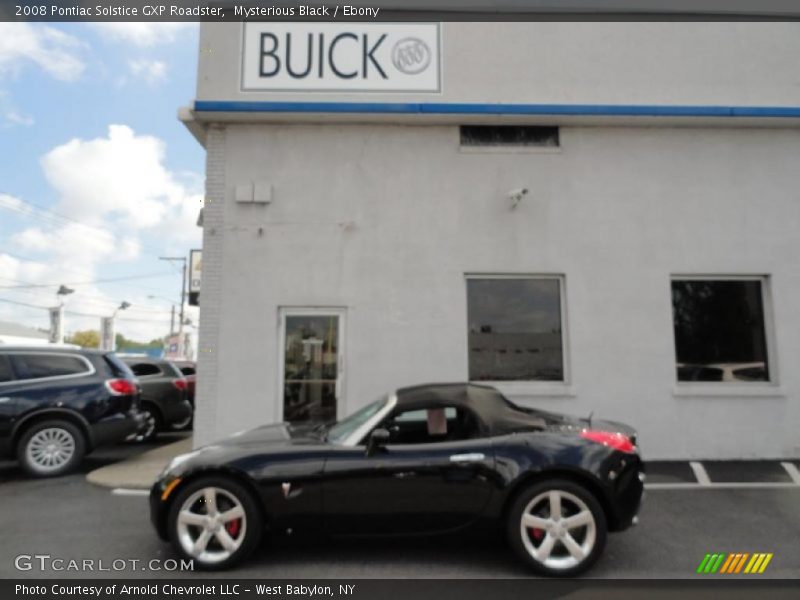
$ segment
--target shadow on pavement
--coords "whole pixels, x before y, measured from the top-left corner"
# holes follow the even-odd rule
[[[78,469],[61,477],[83,476],[92,471],[105,466],[128,459],[144,452],[158,448],[185,439],[190,436],[192,432],[166,432],[158,435],[154,441],[143,443],[127,442],[112,446],[104,446],[97,449],[85,457]],[[0,460],[0,483],[37,479],[29,476],[20,468],[16,460]],[[50,478],[43,478],[40,480],[45,481]]]

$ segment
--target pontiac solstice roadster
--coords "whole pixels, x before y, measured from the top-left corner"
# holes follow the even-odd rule
[[[636,434],[630,427],[614,422],[575,418],[514,405],[494,388],[470,384],[435,384],[403,388],[375,401],[337,423],[317,426],[270,425],[247,431],[173,459],[150,491],[151,519],[159,535],[202,569],[225,569],[242,560],[256,548],[264,532],[322,532],[332,535],[398,535],[448,533],[486,522],[502,525],[512,548],[533,571],[549,576],[574,576],[587,570],[601,555],[608,531],[620,531],[635,523],[643,488],[644,466],[638,451]]]

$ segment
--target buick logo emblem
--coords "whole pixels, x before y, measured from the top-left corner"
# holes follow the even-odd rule
[[[395,44],[392,50],[392,62],[397,69],[403,73],[411,75],[419,73],[423,71],[429,66],[432,56],[431,50],[426,43],[418,38],[408,37],[400,40]]]

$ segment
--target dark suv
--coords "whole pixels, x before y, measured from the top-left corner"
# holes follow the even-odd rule
[[[137,439],[141,441],[149,441],[160,431],[185,428],[192,420],[193,410],[187,398],[187,382],[180,370],[167,360],[144,357],[122,355],[120,357],[129,367],[137,379],[141,390],[141,411],[145,414],[146,426]]]
[[[133,374],[113,353],[82,349],[43,346],[13,347],[0,345],[0,456],[16,456],[24,470],[35,476],[53,476],[65,473],[76,467],[85,455],[100,445],[116,443],[135,436],[145,423],[138,409],[139,393]]]
[[[187,398],[192,407],[193,414],[195,411],[195,399],[196,377],[196,362],[187,360],[173,360],[172,363],[180,370],[187,382]],[[191,429],[193,424],[192,419],[188,422],[172,426],[173,430],[177,430],[181,431]]]

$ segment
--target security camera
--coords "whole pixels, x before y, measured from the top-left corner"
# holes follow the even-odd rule
[[[515,208],[524,196],[528,194],[529,191],[528,188],[519,188],[508,191],[508,197],[512,202],[512,208]]]

